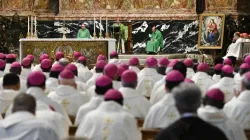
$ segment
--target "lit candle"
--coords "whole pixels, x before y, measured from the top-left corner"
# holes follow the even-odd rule
[[[106,16],[106,34],[108,34],[108,21]]]
[[[30,24],[29,15],[28,17],[28,34],[29,32],[30,28]]]
[[[95,26],[95,22],[96,20],[94,15],[94,35],[96,33],[95,29],[96,27]]]

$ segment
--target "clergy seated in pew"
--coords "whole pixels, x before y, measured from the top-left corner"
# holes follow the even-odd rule
[[[86,58],[83,56],[82,56],[78,58],[76,66],[77,66],[79,72],[78,76],[80,81],[84,82],[85,83],[91,78],[93,74],[89,69],[87,65],[87,58]]]
[[[122,82],[118,81],[118,68],[115,64],[111,63],[107,64],[104,68],[104,73],[103,71],[104,75],[105,75],[112,79],[113,84],[113,88],[119,90],[121,87],[121,83]]]
[[[139,59],[135,56],[134,56],[130,58],[129,63],[129,69],[134,71],[138,74],[140,71],[139,67],[140,65]]]
[[[197,116],[197,110],[201,105],[201,101],[202,95],[201,91],[198,86],[192,83],[181,83],[180,85],[176,87],[172,90],[173,98],[175,102],[175,105],[178,110],[178,111],[182,117],[170,125],[166,128],[165,128],[156,136],[155,140],[174,140],[178,139],[195,140],[228,140],[224,133],[218,128],[204,121],[198,117]]]
[[[4,71],[4,73],[9,73],[10,68],[12,63],[16,61],[16,55],[14,54],[7,54],[6,57],[5,61],[6,63]]]
[[[22,71],[22,67],[20,63],[18,62],[14,62],[11,64],[10,71],[8,72],[16,74],[19,76],[20,82],[20,92],[25,93],[27,89],[27,85],[26,82],[27,84],[27,79],[25,78],[24,80],[21,76],[20,78],[20,75]]]
[[[26,94],[19,94],[14,100],[14,104],[12,110],[13,113],[0,122],[0,139],[24,140],[38,140],[36,139],[43,140],[59,140],[59,138],[57,134],[53,128],[48,122],[44,120],[36,119],[35,115],[36,107],[36,102],[35,98],[30,95]]]
[[[122,63],[120,59],[119,61],[119,56],[117,52],[116,51],[112,51],[109,55],[110,55],[110,59],[108,63],[110,64],[111,63],[117,65],[117,66]]]
[[[107,62],[103,60],[100,60],[96,62],[95,69],[94,68],[95,71],[92,76],[86,83],[89,88],[95,85],[96,79],[101,76],[103,75],[103,71],[105,66],[107,63]]]
[[[60,59],[65,57],[64,53],[60,51],[59,51],[57,52],[56,52],[55,56],[55,60],[52,66],[52,68],[55,64],[59,64],[59,61]]]
[[[21,63],[22,67],[22,71],[20,75],[21,78],[25,80],[27,80],[28,76],[31,72],[32,63],[32,59],[31,59],[27,57],[25,57],[22,61]]]
[[[156,69],[158,73],[164,76],[166,75],[166,70],[168,66],[169,62],[168,58],[167,57],[163,57],[159,59],[158,66]]]
[[[149,54],[158,53],[163,47],[163,37],[161,32],[154,26],[152,29],[152,34],[150,36],[150,41],[147,42],[146,51]]]
[[[235,121],[227,116],[222,109],[223,109],[224,104],[225,100],[225,96],[223,92],[219,89],[217,88],[213,88],[209,90],[208,90],[204,99],[203,104],[204,106],[199,108],[198,111],[198,116],[203,120],[217,127],[222,131],[223,131],[229,140],[247,140],[246,136],[244,132],[243,128],[241,128],[240,124]]]
[[[154,140],[157,135],[158,133],[159,135],[160,129],[147,129],[143,128],[140,130],[142,135],[142,140]]]

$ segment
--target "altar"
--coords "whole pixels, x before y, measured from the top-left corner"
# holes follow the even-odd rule
[[[73,55],[74,51],[78,51],[80,52],[87,58],[88,64],[94,64],[96,63],[96,59],[99,54],[103,54],[107,56],[108,57],[110,52],[115,50],[115,44],[116,40],[114,39],[64,39],[60,38],[48,39],[35,39],[23,38],[19,40],[20,45],[19,51],[20,49],[19,57],[21,61],[27,54],[33,54],[35,57],[34,63],[39,63],[39,56],[44,53],[47,53],[50,57],[53,62],[55,59],[55,53],[59,51],[65,52],[64,53],[66,58],[70,60],[71,61],[73,61]]]

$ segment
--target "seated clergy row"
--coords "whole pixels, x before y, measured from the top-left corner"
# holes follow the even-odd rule
[[[0,111],[6,117],[2,122],[8,122],[8,118],[15,116],[13,100],[23,92],[34,97],[36,101],[35,115],[37,119],[49,122],[56,135],[60,139],[67,137],[69,126],[74,123],[78,127],[76,136],[85,137],[91,139],[127,139],[136,140],[141,138],[137,127],[135,118],[145,119],[143,126],[145,128],[158,128],[163,129],[163,133],[159,133],[158,139],[163,139],[165,135],[171,139],[175,139],[181,135],[171,133],[175,128],[175,124],[186,122],[190,126],[194,125],[196,128],[183,131],[179,125],[177,125],[184,135],[193,139],[201,139],[200,135],[192,135],[188,136],[189,132],[198,131],[205,136],[206,134],[198,128],[206,126],[208,131],[214,132],[214,136],[206,136],[210,139],[229,139],[231,140],[246,139],[242,129],[250,129],[249,123],[248,98],[248,83],[250,80],[248,72],[250,69],[250,57],[246,57],[240,68],[239,73],[235,73],[233,68],[234,62],[230,57],[215,65],[215,73],[213,77],[209,76],[210,67],[205,63],[198,64],[197,69],[194,69],[194,64],[192,59],[188,58],[183,61],[175,60],[170,61],[166,58],[157,59],[151,56],[146,59],[143,71],[139,69],[139,59],[136,57],[132,57],[127,65],[120,61],[117,53],[113,51],[110,55],[110,61],[103,55],[98,55],[95,67],[91,70],[86,66],[87,62],[86,57],[82,56],[78,51],[74,53],[74,63],[70,63],[64,56],[63,52],[57,52],[56,56],[56,60],[53,64],[48,55],[44,54],[39,57],[40,64],[33,66],[34,57],[30,55],[23,59],[21,64],[15,61],[15,55],[9,54],[4,58],[0,55],[0,70],[3,74],[1,79],[2,89],[0,92]],[[71,122],[69,117],[76,117],[75,122]],[[4,72],[6,65],[10,72]],[[9,127],[0,127],[2,128],[7,132]],[[202,108],[200,102],[204,97],[204,100]],[[9,63],[8,57],[15,62]],[[19,139],[25,138],[26,132]],[[145,97],[150,97],[150,102]],[[218,128],[212,127],[209,123]],[[188,89],[183,89],[184,85]],[[14,121],[18,117],[13,117]],[[3,134],[3,139],[7,137]],[[195,113],[198,108],[198,114]],[[182,118],[191,118],[187,120]],[[200,118],[206,122],[200,121]],[[168,126],[170,130],[168,135]]]

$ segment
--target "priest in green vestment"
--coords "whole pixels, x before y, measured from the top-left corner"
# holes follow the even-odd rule
[[[90,37],[90,33],[88,29],[87,29],[85,24],[83,23],[81,27],[81,29],[79,29],[77,36],[77,38],[84,39],[89,39]]]
[[[148,53],[156,53],[161,49],[163,48],[163,37],[161,32],[157,29],[155,28],[157,27],[153,27],[152,30],[151,40],[147,42],[146,51]]]

